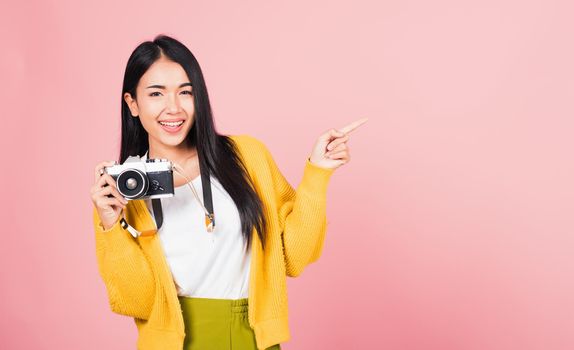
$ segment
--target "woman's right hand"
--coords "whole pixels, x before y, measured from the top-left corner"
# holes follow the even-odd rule
[[[90,191],[92,200],[98,212],[103,228],[106,230],[112,227],[119,218],[121,211],[125,208],[128,201],[118,192],[115,180],[107,173],[100,174],[100,169],[102,169],[106,166],[110,166],[117,163],[111,161],[107,161],[98,164],[95,168],[95,182]]]

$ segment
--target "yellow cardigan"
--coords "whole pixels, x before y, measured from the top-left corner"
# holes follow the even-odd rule
[[[297,277],[307,265],[316,261],[321,254],[327,228],[326,207],[326,193],[329,180],[334,170],[317,166],[307,159],[300,184],[295,191],[281,173],[267,148],[260,140],[248,135],[229,135],[237,145],[242,159],[264,205],[268,226],[266,248],[263,252],[258,235],[253,231],[249,292],[248,317],[250,326],[254,329],[258,349],[263,349],[290,339],[286,276]],[[182,350],[185,334],[183,317],[172,276],[156,232],[155,222],[147,209],[143,200],[131,200],[124,211],[127,222],[143,234],[136,239],[117,222],[108,230],[104,230],[95,207],[93,212],[96,252],[99,273],[106,287],[109,303],[113,312],[133,317],[138,330],[137,348],[141,350]]]

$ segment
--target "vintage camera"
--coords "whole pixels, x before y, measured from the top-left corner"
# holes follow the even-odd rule
[[[129,156],[123,164],[118,164],[104,168],[105,172],[112,176],[116,182],[117,188],[119,192],[126,200],[147,199],[170,197],[174,197],[174,183],[172,167],[172,163],[166,159],[148,159],[144,160],[137,156]]]

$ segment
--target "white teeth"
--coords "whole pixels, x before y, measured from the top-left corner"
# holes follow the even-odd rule
[[[182,122],[184,121],[181,121],[177,122],[158,122],[162,125],[174,127],[176,127],[184,123]]]

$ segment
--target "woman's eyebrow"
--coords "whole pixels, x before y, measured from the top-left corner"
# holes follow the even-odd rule
[[[146,88],[152,88],[165,89],[165,86],[161,85],[151,85]],[[191,86],[193,85],[189,82],[185,83],[182,83],[179,87]]]

